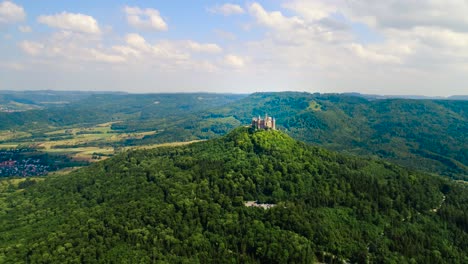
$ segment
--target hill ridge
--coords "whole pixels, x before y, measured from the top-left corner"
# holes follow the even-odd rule
[[[256,263],[309,263],[314,261],[329,262],[332,255],[342,261],[353,262],[404,263],[417,262],[462,263],[467,261],[468,221],[465,214],[468,204],[467,187],[442,178],[408,170],[384,161],[354,157],[333,152],[298,141],[279,131],[252,131],[243,126],[219,138],[183,146],[129,151],[70,174],[18,185],[10,184],[10,193],[4,192],[0,202],[0,261],[9,262],[25,261],[32,262],[161,262],[220,263],[233,262]],[[245,200],[279,205],[266,210],[244,206]]]

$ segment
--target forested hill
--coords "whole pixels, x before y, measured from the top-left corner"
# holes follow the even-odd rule
[[[223,135],[237,126],[249,124],[253,116],[268,114],[277,118],[278,127],[296,139],[315,144],[334,150],[361,155],[380,157],[399,164],[433,173],[446,175],[456,179],[468,180],[468,101],[445,100],[377,99],[371,96],[365,99],[362,95],[330,94],[316,94],[292,92],[274,93],[258,93],[250,95],[214,94],[199,93],[191,94],[160,94],[76,93],[76,99],[71,99],[75,93],[65,93],[51,94],[42,92],[28,107],[47,107],[46,109],[9,113],[0,112],[0,133],[13,134],[17,131],[24,134],[19,143],[47,138],[47,133],[66,128],[77,127],[81,128],[113,121],[112,132],[121,133],[130,133],[154,131],[155,135],[148,135],[141,141],[139,137],[116,143],[108,143],[115,145],[138,145],[213,138]],[[0,109],[3,102],[26,103],[34,99],[30,95],[18,93],[0,94]]]
[[[456,178],[468,180],[468,101],[391,99],[379,100],[369,100],[361,97],[335,94],[317,94],[290,92],[282,93],[258,93],[224,106],[179,119],[173,122],[171,127],[166,127],[164,132],[147,138],[145,143],[189,140],[209,138],[220,135],[241,124],[249,124],[252,117],[267,114],[276,117],[278,126],[294,138],[308,142],[318,144],[332,150],[337,150],[360,155],[374,155],[405,166],[450,176]],[[131,121],[123,125],[135,129],[141,123]]]
[[[82,126],[114,121],[134,120],[140,122],[140,130],[154,130],[154,123],[158,123],[160,127],[172,118],[227,104],[246,96],[244,95],[199,93],[176,94],[136,94],[114,93],[80,93],[64,92],[54,96],[49,96],[44,92],[33,93],[39,98],[51,101],[41,104],[17,92],[12,95],[4,95],[0,93],[0,110],[3,106],[8,108],[7,100],[13,100],[16,105],[20,102],[29,102],[28,107],[41,107],[41,109],[9,113],[0,111],[0,125],[0,130],[14,130],[38,133],[47,132],[50,127],[77,126]],[[151,127],[143,127],[146,120],[152,120]],[[70,101],[53,101],[62,99]],[[72,96],[77,98],[71,101]]]
[[[156,262],[179,263],[300,263],[345,261],[363,263],[468,263],[468,191],[466,186],[443,178],[408,170],[385,162],[343,155],[301,143],[278,131],[253,131],[241,127],[220,138],[181,147],[171,147],[125,152],[115,157],[70,174],[58,177],[50,176],[39,182],[27,179],[15,187],[4,179],[0,208],[0,263],[147,263]],[[249,200],[277,205],[269,209],[243,206]]]

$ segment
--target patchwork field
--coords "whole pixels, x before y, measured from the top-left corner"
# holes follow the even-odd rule
[[[52,127],[48,132],[40,133],[35,132],[31,133],[20,133],[13,131],[0,131],[0,150],[6,150],[17,153],[27,149],[29,154],[30,152],[48,154],[52,156],[68,157],[70,160],[70,164],[49,173],[56,175],[66,174],[80,167],[75,165],[75,162],[87,163],[100,161],[108,158],[119,152],[134,149],[148,149],[160,147],[177,146],[188,144],[199,141],[177,142],[136,146],[126,146],[126,140],[130,140],[141,139],[146,136],[154,135],[158,131],[151,131],[135,133],[125,133],[121,131],[115,131],[111,129],[112,124],[117,122],[108,122],[89,127],[73,127],[54,130]],[[23,154],[20,158],[25,159]]]

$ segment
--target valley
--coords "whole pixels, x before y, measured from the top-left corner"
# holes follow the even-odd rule
[[[241,125],[250,124],[252,117],[268,114],[277,118],[277,128],[297,139],[333,150],[356,155],[383,158],[404,166],[461,180],[468,180],[468,137],[468,104],[464,100],[404,99],[377,99],[362,96],[341,94],[316,94],[292,92],[260,93],[248,95],[197,94],[161,94],[139,95],[111,93],[107,94],[81,94],[81,98],[60,106],[52,103],[40,105],[45,109],[0,114],[3,121],[0,125],[0,149],[31,148],[47,153],[68,156],[73,159],[89,162],[99,160],[131,147],[156,145],[174,142],[186,142],[216,138]],[[60,93],[58,100],[62,100],[66,93]]]
[[[0,149],[6,154],[0,157],[0,168],[0,176],[43,176],[50,172],[65,173],[82,166],[86,166],[94,162],[106,159],[120,152],[133,148],[152,148],[161,146],[187,144],[184,142],[171,142],[143,144],[134,144],[143,138],[153,135],[161,131],[154,128],[162,129],[166,119],[198,109],[227,102],[241,96],[233,95],[216,95],[202,94],[180,95],[152,95],[143,100],[143,96],[112,93],[107,94],[81,93],[71,93],[47,91],[43,93],[35,92],[33,97],[22,93],[6,92],[8,101],[4,101],[4,108],[16,101],[27,103],[31,106],[17,111],[6,111],[3,115],[3,130],[0,130]],[[125,120],[148,115],[157,120],[158,126],[139,129],[133,131],[120,129],[119,125]],[[32,158],[43,157],[35,160],[34,169],[23,173],[19,168],[24,168],[23,161]],[[47,101],[47,103],[34,101],[34,98]],[[77,94],[81,100],[73,97]],[[53,101],[69,99],[71,101]],[[105,104],[107,110],[101,110]],[[23,155],[12,155],[17,152]],[[10,120],[10,125],[6,124]]]

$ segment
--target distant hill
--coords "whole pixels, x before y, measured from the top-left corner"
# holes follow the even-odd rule
[[[247,128],[238,128],[224,137],[181,147],[172,147],[127,152],[68,175],[37,180],[0,180],[0,262],[5,263],[235,263],[309,263],[313,262],[336,263],[342,262],[361,263],[466,263],[468,243],[468,191],[466,186],[443,178],[408,170],[386,162],[343,155],[301,143],[278,131],[252,131]],[[276,205],[269,209],[243,206],[247,200]]]
[[[372,100],[374,99],[378,100],[387,99],[406,99],[425,100],[468,100],[468,95],[457,95],[445,97],[439,96],[433,96],[411,95],[385,95],[365,94],[357,93],[353,92],[355,93],[343,93],[343,95],[355,96],[364,98]]]
[[[453,95],[455,96],[451,96],[447,99],[454,100],[463,100],[468,101],[468,95]]]
[[[171,124],[162,126],[154,122],[154,126],[165,130],[138,143],[179,141],[210,138],[220,135],[241,124],[249,124],[252,117],[267,114],[276,117],[278,126],[294,138],[326,147],[330,149],[354,154],[378,156],[403,165],[431,172],[439,173],[457,178],[468,179],[468,101],[395,99],[371,100],[360,97],[336,94],[316,94],[289,92],[282,93],[258,93],[224,106],[176,119]],[[122,124],[128,128],[135,130],[141,125],[138,121],[130,121]]]
[[[46,108],[52,106],[63,106],[86,98],[98,92],[69,91],[55,91],[49,90],[27,91],[11,91],[5,90],[0,92],[0,111],[23,111]],[[107,94],[117,94],[114,92],[100,92]]]
[[[113,121],[121,121],[112,125],[113,131],[128,133],[150,131],[158,131],[156,135],[146,136],[143,140],[131,139],[119,144],[128,145],[138,145],[214,138],[224,134],[236,127],[251,123],[251,117],[268,114],[277,118],[277,126],[294,138],[335,150],[353,154],[380,157],[402,165],[455,178],[468,180],[468,101],[454,100],[379,99],[345,94],[316,94],[292,92],[281,93],[258,93],[250,95],[214,94],[199,93],[195,94],[158,94],[84,93],[80,99],[64,105],[50,106],[46,109],[12,113],[0,113],[0,130],[13,130],[30,132],[33,138],[42,138],[45,132],[71,126],[86,126]]]
[[[76,125],[87,125],[120,120],[140,120],[140,130],[148,130],[153,128],[143,128],[145,120],[152,119],[159,122],[178,116],[226,104],[247,96],[245,95],[219,94],[196,93],[192,94],[136,94],[114,93],[68,92],[53,92],[49,95],[44,92],[37,92],[38,98],[33,92],[27,96],[15,91],[14,95],[3,94],[4,101],[19,100],[28,100],[29,105],[42,109],[21,112],[7,113],[0,113],[0,130],[15,129],[26,131],[32,130],[36,132],[45,131],[51,126],[58,127]]]

